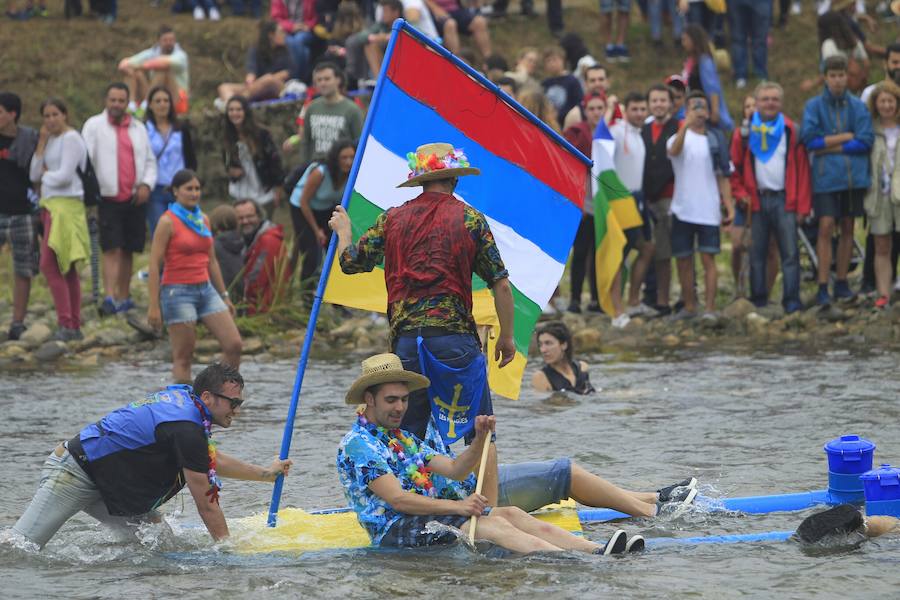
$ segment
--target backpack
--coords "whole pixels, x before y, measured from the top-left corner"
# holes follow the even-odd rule
[[[102,200],[100,186],[89,155],[86,155],[86,163],[84,171],[80,166],[76,167],[76,171],[81,180],[84,194],[83,200],[86,207],[98,206]]]

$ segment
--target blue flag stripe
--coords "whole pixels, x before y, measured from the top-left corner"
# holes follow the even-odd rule
[[[403,158],[421,144],[437,141],[446,142],[464,150],[471,164],[482,171],[482,175],[459,178],[458,193],[471,205],[489,217],[511,228],[523,237],[531,241],[552,258],[564,264],[571,248],[571,235],[560,235],[560,232],[575,232],[582,216],[582,210],[560,194],[519,167],[491,153],[451,125],[439,114],[407,94],[388,79],[381,82],[382,94],[378,117],[372,125],[372,134],[387,150]],[[512,197],[511,190],[528,190]]]

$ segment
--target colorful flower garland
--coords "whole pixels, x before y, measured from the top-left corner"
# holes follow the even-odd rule
[[[421,452],[413,439],[405,435],[401,428],[389,430],[372,424],[361,412],[358,417],[359,423],[362,427],[375,434],[379,441],[385,443],[383,437],[391,436],[386,443],[389,449],[395,453],[401,464],[405,464],[405,473],[414,484],[416,492],[429,497],[434,497],[436,492],[432,480],[432,470],[424,464],[433,458],[432,454]]]
[[[210,503],[219,503],[219,492],[222,487],[222,484],[216,470],[216,444],[211,437],[211,421],[207,415],[208,411],[195,395],[191,393],[191,397],[196,407],[200,411],[207,441],[209,462],[208,477],[210,488],[205,494],[210,497]]]
[[[444,169],[455,168],[468,168],[470,164],[462,149],[455,149],[442,157],[433,153],[429,155],[415,153],[411,152],[407,154],[408,164],[410,171],[409,178]]]

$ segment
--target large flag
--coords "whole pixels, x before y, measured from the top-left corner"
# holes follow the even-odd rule
[[[404,22],[398,20],[385,59],[386,63],[372,99],[349,186],[353,190],[347,207],[356,241],[382,212],[418,196],[420,189],[395,187],[408,176],[407,153],[428,142],[447,142],[464,151],[473,167],[481,169],[481,175],[460,178],[456,196],[485,214],[510,277],[515,305],[514,325],[515,359],[501,370],[492,358],[499,325],[490,290],[477,276],[473,281],[473,310],[476,323],[493,327],[493,336],[489,336],[489,385],[495,393],[517,399],[533,327],[560,280],[581,217],[588,160],[509,98],[502,96],[496,87]],[[380,267],[368,274],[344,275],[335,255],[324,296],[324,301],[367,310],[386,312],[387,298],[383,271]]]
[[[613,158],[615,145],[612,135],[602,118],[595,131],[592,146],[593,169],[592,173],[595,237],[595,265],[599,300],[604,312],[611,316],[615,314],[610,294],[615,276],[622,263],[624,248],[626,244],[625,229],[642,225],[642,220],[632,193],[623,184],[616,174]]]

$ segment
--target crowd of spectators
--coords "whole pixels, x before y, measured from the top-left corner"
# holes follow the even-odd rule
[[[784,96],[798,91],[768,80],[767,48],[776,7],[781,21],[804,9],[800,3],[737,0],[728,3],[702,0],[638,0],[650,24],[650,43],[661,48],[666,23],[685,60],[680,73],[665,73],[647,90],[614,83],[604,63],[628,61],[629,0],[601,1],[599,18],[603,56],[594,58],[577,34],[562,34],[562,7],[550,1],[547,20],[559,43],[542,48],[522,46],[511,64],[493,49],[490,30],[507,11],[505,2],[481,9],[455,0],[272,0],[248,55],[245,81],[219,85],[217,106],[223,114],[222,156],[230,202],[207,217],[199,209],[202,185],[188,114],[191,104],[188,55],[171,27],[161,27],[154,45],[117,63],[120,79],[106,88],[103,110],[75,130],[63,99],[49,98],[40,107],[40,132],[18,124],[24,109],[16,93],[0,92],[0,244],[11,245],[14,265],[13,314],[7,337],[17,339],[25,331],[30,282],[40,272],[46,277],[58,315],[57,340],[80,340],[82,317],[78,266],[91,257],[91,219],[98,224],[104,291],[100,312],[106,316],[132,311],[133,255],[145,251],[150,231],[149,323],[170,330],[175,379],[188,380],[197,321],[205,323],[232,364],[240,361],[241,340],[233,321],[237,307],[251,315],[270,310],[294,276],[308,287],[321,265],[330,211],[342,197],[362,129],[365,93],[379,73],[392,21],[401,16],[468,62],[588,156],[597,130],[607,128],[614,142],[612,159],[620,179],[634,197],[644,224],[626,231],[625,259],[613,287],[613,326],[625,327],[633,316],[716,319],[720,287],[715,260],[724,230],[731,237],[734,289],[762,308],[778,293],[777,276],[781,272],[781,304],[787,314],[803,309],[798,236],[807,236],[815,247],[817,290],[813,303],[820,306],[852,299],[861,291],[876,308],[886,308],[894,291],[900,226],[900,165],[899,161],[900,44],[877,47],[864,34],[870,18],[849,1],[817,2],[821,74],[798,87],[810,95],[802,115],[783,114]],[[594,222],[591,181],[586,181],[583,218],[574,242],[567,310],[581,313],[585,277],[589,279],[587,311],[600,311],[593,266]],[[290,90],[307,96],[293,136],[279,140],[255,117],[254,103],[275,100]],[[851,289],[847,276],[855,253],[854,231],[863,218],[869,233],[861,290]],[[730,61],[737,90],[757,79],[738,119],[731,118],[721,74]],[[222,18],[216,0],[195,0],[171,6],[213,20]],[[40,16],[42,3],[9,3],[10,17]],[[264,4],[233,1],[233,13],[260,17]],[[286,194],[293,232],[273,220]],[[869,85],[874,57],[884,58],[885,79]],[[90,2],[94,13],[115,16],[116,1]],[[672,306],[672,258],[682,297]],[[80,2],[66,2],[67,15],[81,12]],[[523,0],[521,10],[531,15],[534,5]]]

